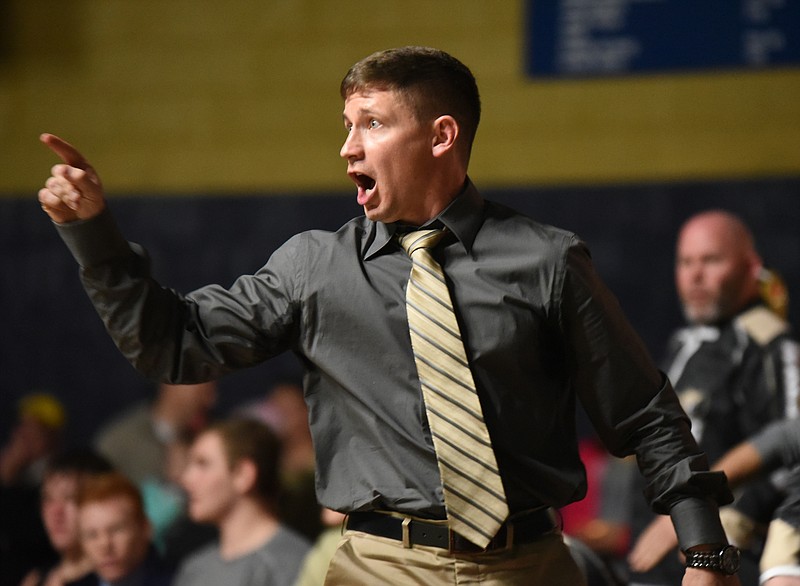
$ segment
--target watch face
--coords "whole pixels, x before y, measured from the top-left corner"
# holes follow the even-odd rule
[[[735,546],[729,545],[722,550],[720,557],[720,564],[722,571],[728,574],[732,574],[738,571],[740,560],[740,552]]]

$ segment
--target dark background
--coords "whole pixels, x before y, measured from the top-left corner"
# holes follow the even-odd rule
[[[589,245],[597,268],[655,357],[660,357],[667,334],[682,322],[674,291],[672,272],[675,236],[682,222],[695,211],[722,207],[740,215],[751,227],[766,263],[782,272],[791,292],[800,290],[800,178],[745,181],[668,183],[583,188],[573,187],[483,190],[485,197],[509,204],[538,220],[577,232]],[[54,392],[68,408],[68,443],[88,442],[100,424],[126,406],[152,393],[155,385],[138,375],[116,350],[80,286],[75,264],[33,195],[0,199],[0,329],[0,441],[4,441],[13,422],[16,399],[34,388]],[[253,272],[262,266],[272,251],[294,233],[311,228],[334,229],[361,212],[352,194],[209,194],[193,197],[170,194],[112,195],[109,203],[126,237],[145,246],[152,256],[154,272],[163,285],[185,292],[213,281],[227,286],[240,274]],[[223,379],[217,412],[221,415],[240,402],[265,393],[278,378],[299,374],[298,362],[290,355]],[[797,330],[799,310],[790,304],[790,320]]]

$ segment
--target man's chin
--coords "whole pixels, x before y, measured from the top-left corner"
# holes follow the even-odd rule
[[[378,222],[389,223],[393,221],[393,220],[387,218],[387,214],[377,206],[369,206],[365,205],[361,207],[363,207],[364,213],[367,218],[372,221]]]
[[[715,323],[719,321],[721,317],[721,312],[719,307],[715,305],[711,306],[691,306],[683,305],[683,311],[686,321],[694,325],[707,325]]]
[[[120,580],[125,577],[125,574],[121,568],[114,566],[115,567],[101,568],[97,568],[97,573],[107,582],[111,583]]]

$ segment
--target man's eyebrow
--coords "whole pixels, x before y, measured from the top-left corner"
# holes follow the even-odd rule
[[[374,110],[370,108],[359,108],[355,113],[356,115],[365,116],[380,116],[380,114]],[[343,112],[342,115],[343,120],[348,120],[347,114]]]

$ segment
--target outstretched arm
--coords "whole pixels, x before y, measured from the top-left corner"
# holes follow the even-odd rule
[[[218,378],[228,372],[257,364],[289,348],[296,325],[298,300],[295,296],[298,260],[308,258],[305,239],[298,237],[283,245],[257,274],[242,276],[228,289],[215,285],[206,286],[185,295],[163,286],[153,278],[146,253],[141,246],[128,242],[119,230],[107,204],[99,177],[87,159],[72,145],[52,134],[42,134],[40,140],[62,160],[52,168],[51,176],[39,193],[39,201],[80,267],[81,280],[100,317],[120,350],[143,375],[156,380],[190,384]]]
[[[761,473],[764,463],[760,453],[751,441],[744,441],[727,452],[712,468],[716,470],[721,470],[725,472],[729,482],[732,487],[737,487]]]
[[[106,203],[100,179],[94,169],[79,151],[69,143],[54,135],[46,133],[40,136],[40,140],[61,159],[62,163],[52,167],[50,176],[45,183],[45,187],[40,190],[38,196],[42,208],[54,222],[62,224],[78,220],[85,220],[95,217],[105,209]]]

